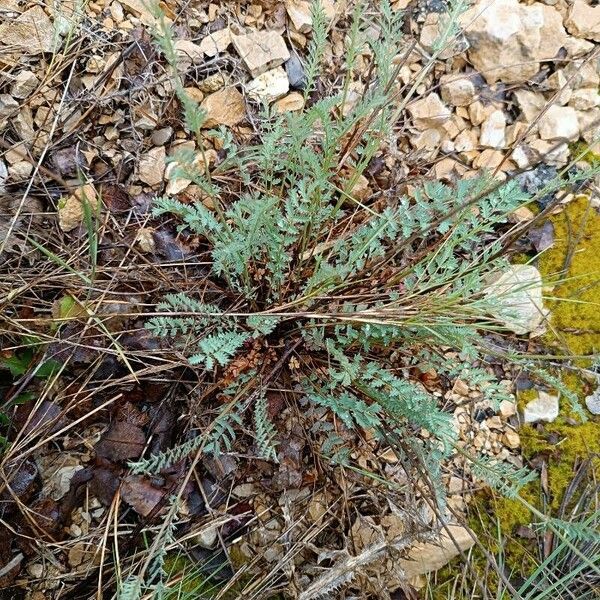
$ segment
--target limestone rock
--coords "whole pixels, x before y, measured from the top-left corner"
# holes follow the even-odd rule
[[[565,80],[568,81],[569,88],[573,90],[581,88],[597,88],[600,84],[600,72],[595,63],[597,61],[575,60],[568,63],[563,70]]]
[[[460,20],[465,29],[465,34],[470,44],[468,56],[475,67],[491,84],[499,80],[505,83],[521,83],[526,81],[538,72],[541,61],[554,59],[562,46],[567,36],[563,26],[561,14],[553,7],[537,2],[527,6],[515,0],[479,0],[461,16]]]
[[[246,115],[244,100],[241,93],[233,85],[222,89],[206,97],[200,106],[207,112],[206,120],[203,124],[204,129],[222,125],[229,127],[236,125],[244,119]]]
[[[515,449],[519,448],[520,444],[520,436],[515,431],[511,430],[507,430],[502,437],[502,441],[508,448]]]
[[[539,124],[539,129],[540,137],[544,140],[576,140],[579,138],[580,130],[577,113],[574,108],[553,105],[540,117]]]
[[[33,165],[28,161],[20,161],[12,164],[8,167],[8,174],[10,179],[15,182],[25,181],[31,174],[33,170]]]
[[[577,115],[581,137],[589,144],[596,144],[600,138],[600,108],[594,108],[593,110],[577,111]]]
[[[481,125],[480,144],[481,146],[499,149],[504,147],[506,143],[505,135],[506,123],[506,118],[502,110],[496,110],[490,114]]]
[[[523,421],[526,423],[533,423],[541,421],[550,422],[554,421],[557,417],[559,413],[559,396],[551,394],[541,391],[537,391],[538,397],[527,403],[523,411]]]
[[[523,89],[514,92],[513,94],[526,122],[532,124],[546,105],[546,100],[542,94]]]
[[[203,63],[204,57],[204,53],[200,46],[190,41],[191,40],[180,39],[175,42],[175,49],[177,57],[177,68],[181,71],[185,71],[189,69],[191,65]]]
[[[543,162],[548,165],[553,166],[565,166],[569,160],[570,154],[568,143],[563,143],[557,144],[556,141],[548,141],[540,139],[535,139],[528,145],[537,155],[537,160],[533,162]]]
[[[447,20],[437,12],[431,11],[426,14],[419,40],[423,48],[429,52],[433,52],[437,42],[447,29]],[[441,60],[445,60],[462,53],[468,49],[469,44],[463,33],[457,35],[449,39],[438,55]]]
[[[256,77],[268,70],[280,65],[289,59],[290,55],[283,38],[280,34],[274,31],[256,31],[249,34],[238,36],[232,36],[233,45],[249,71],[252,77]]]
[[[585,38],[596,42],[600,42],[600,5],[591,6],[582,0],[575,0],[569,9],[565,23],[567,30],[573,35],[580,38]]]
[[[141,181],[152,187],[156,187],[162,183],[166,165],[166,152],[164,146],[160,146],[151,149],[149,152],[140,157],[138,171],[138,176]]]
[[[231,43],[232,38],[230,29],[228,27],[209,34],[200,42],[199,47],[200,49],[206,56],[213,57],[222,52],[224,52]]]
[[[595,391],[590,395],[585,398],[585,403],[588,410],[594,415],[600,415],[600,374],[597,377],[597,387]]]
[[[219,72],[209,76],[203,80],[198,83],[198,89],[201,93],[208,94],[213,93],[223,88],[226,84],[227,80],[224,74]]]
[[[517,410],[515,402],[508,400],[501,400],[499,407],[499,412],[502,417],[508,418],[516,414]]]
[[[23,99],[27,97],[35,90],[39,83],[37,76],[31,70],[23,70],[16,75],[11,88],[11,95],[15,98]]]
[[[304,98],[302,94],[298,92],[293,92],[275,102],[275,107],[278,113],[297,111],[302,109],[304,106]]]
[[[478,141],[476,134],[472,129],[465,129],[458,134],[454,141],[455,150],[458,152],[469,152],[473,150],[477,147]]]
[[[408,111],[412,118],[414,124],[417,129],[424,130],[433,127],[438,127],[450,118],[451,112],[445,104],[441,100],[437,93],[432,93],[427,96],[415,102],[408,106]]]
[[[17,112],[19,108],[19,103],[11,95],[7,94],[0,94],[0,119],[12,116]]]
[[[590,110],[600,106],[600,96],[596,88],[584,88],[573,91],[568,104],[577,110]]]
[[[169,126],[163,128],[154,130],[151,136],[151,141],[154,146],[162,146],[167,143],[173,134],[173,128]]]
[[[595,47],[593,43],[586,40],[574,37],[567,37],[563,46],[565,49],[569,58],[580,58],[588,54]]]
[[[6,20],[0,26],[0,43],[11,47],[11,49],[19,49],[27,51],[28,54],[38,54],[46,52],[51,52],[56,49],[55,31],[51,20],[40,6],[35,6],[21,14],[18,18],[13,21]]]
[[[407,580],[439,569],[445,565],[462,551],[466,551],[474,545],[475,539],[467,529],[457,524],[451,524],[447,526],[450,532],[442,531],[438,539],[432,542],[423,542],[416,544],[409,550],[408,557],[399,561],[399,565]]]
[[[511,154],[511,158],[515,163],[519,169],[526,169],[534,165],[535,162],[537,162],[537,155],[529,146],[525,145],[517,145]]]
[[[153,25],[156,23],[156,19],[152,13],[146,0],[120,0],[119,3],[130,13],[139,18],[142,23],[146,25]]]
[[[311,2],[304,0],[286,0],[285,6],[288,16],[296,30],[301,33],[307,33],[311,31],[312,27]]]
[[[530,265],[512,265],[509,269],[498,277],[486,290],[486,297],[492,301],[490,311],[506,328],[517,334],[523,334],[532,332],[539,328],[546,318],[546,312],[543,306],[542,293],[542,279],[538,270]]]
[[[476,94],[475,86],[471,78],[447,74],[440,77],[440,86],[442,99],[449,104],[453,106],[468,106],[474,101]]]
[[[81,222],[83,218],[83,201],[93,206],[98,202],[98,198],[94,186],[90,184],[85,184],[77,191],[59,202],[58,210],[59,224],[61,231],[68,232],[76,228]]]
[[[246,91],[249,97],[260,102],[266,102],[270,103],[284,96],[289,90],[289,82],[286,71],[283,67],[279,66],[275,68],[267,71],[252,80],[247,84]]]

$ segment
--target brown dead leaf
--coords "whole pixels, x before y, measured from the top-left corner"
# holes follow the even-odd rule
[[[144,449],[146,438],[141,428],[134,424],[123,421],[115,421],[95,447],[97,456],[110,460],[115,462],[139,457]]]
[[[101,192],[100,194],[103,202],[110,212],[115,213],[128,211],[132,206],[131,196],[129,194],[123,186],[112,184],[103,184],[101,188]]]
[[[139,514],[145,517],[149,515],[162,500],[166,492],[164,489],[153,486],[150,479],[139,475],[129,475],[122,481],[121,492],[121,497]]]
[[[68,423],[68,419],[61,417],[62,410],[59,406],[52,402],[48,401],[43,401],[33,415],[31,413],[33,409],[33,404],[23,404],[18,407],[15,418],[17,424],[22,423],[24,427],[23,434],[29,434],[33,433],[40,434],[45,433],[49,434],[57,431]]]
[[[7,475],[7,480],[8,486],[4,488],[0,497],[0,515],[10,512],[14,505],[14,497],[17,497],[21,502],[26,503],[34,493],[38,486],[39,479],[38,468],[33,460],[26,460]]]

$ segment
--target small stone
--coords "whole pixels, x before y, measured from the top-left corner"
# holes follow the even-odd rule
[[[503,429],[503,425],[502,421],[499,416],[493,416],[488,419],[485,422],[488,428],[492,430],[499,430]]]
[[[387,448],[384,452],[379,455],[379,458],[389,464],[394,464],[398,463],[399,459],[398,457],[398,453],[391,448]]]
[[[544,321],[546,317],[546,312],[543,306],[542,293],[542,279],[539,271],[533,265],[513,265],[486,289],[486,297],[491,300],[490,311],[506,328],[519,335],[535,331]]]
[[[371,195],[372,191],[369,185],[368,179],[362,174],[357,177],[357,179],[349,193],[352,198],[362,201],[366,199]]]
[[[473,162],[473,166],[478,169],[494,170],[502,164],[504,156],[500,151],[488,148],[482,151]]]
[[[286,0],[285,5],[286,11],[295,29],[301,33],[307,33],[311,31],[312,25],[311,2],[304,0]]]
[[[11,180],[16,181],[22,181],[28,178],[31,174],[33,170],[33,165],[28,161],[20,161],[9,166],[8,170],[8,174]]]
[[[155,25],[156,20],[145,0],[120,0],[120,2],[130,13],[139,18],[142,23],[146,25]]]
[[[42,564],[40,563],[32,563],[34,564],[29,564],[27,567],[27,571],[32,577],[36,579],[40,579],[43,575],[44,573],[44,569]]]
[[[291,56],[285,63],[285,67],[288,77],[291,88],[303,90],[305,85],[305,74],[303,66],[298,56],[295,52],[292,52]]]
[[[35,90],[39,83],[39,80],[33,72],[28,70],[23,70],[17,74],[11,88],[11,95],[15,98],[23,99],[27,97]]]
[[[468,106],[468,110],[469,118],[473,126],[477,126],[481,125],[490,114],[496,110],[493,106],[484,106],[481,101],[477,101]]]
[[[567,38],[560,12],[553,7],[537,2],[527,5],[521,3],[517,0],[479,0],[458,18],[465,30],[466,37],[470,44],[468,57],[474,66],[490,84],[499,80],[510,84],[526,82],[539,71],[541,62],[554,59]]]
[[[494,110],[484,121],[481,125],[480,145],[483,146],[499,149],[504,147],[506,142],[505,138],[506,118],[503,111],[499,110]]]
[[[249,498],[256,495],[258,492],[257,486],[253,483],[244,483],[240,484],[233,488],[232,493],[235,497],[240,498]]]
[[[534,152],[527,146],[523,145],[518,145],[520,146],[516,146],[511,155],[511,158],[516,164],[520,169],[526,169],[532,166],[537,159]]]
[[[290,112],[302,110],[304,106],[304,99],[303,95],[298,92],[293,92],[275,102],[275,107],[278,113]]]
[[[408,106],[408,111],[412,118],[414,124],[417,129],[424,130],[433,127],[437,127],[441,125],[450,118],[451,112],[445,104],[443,104],[437,93],[432,93],[424,98],[415,102]]]
[[[600,374],[597,377],[597,387],[595,391],[590,395],[586,396],[585,401],[586,406],[589,411],[594,415],[600,415]]]
[[[195,64],[201,64],[204,60],[204,53],[200,46],[188,40],[180,39],[175,42],[175,49],[177,57],[177,68],[181,71],[185,71]]]
[[[36,135],[36,131],[31,110],[28,106],[23,106],[12,122],[14,128],[20,139],[28,144],[32,143]]]
[[[513,223],[526,223],[532,220],[535,216],[534,212],[526,206],[521,206],[509,214],[509,221]]]
[[[447,23],[445,18],[441,17],[439,12],[431,11],[426,14],[422,27],[419,40],[422,47],[428,52],[433,52],[436,45],[443,35],[447,27]],[[450,37],[439,52],[438,56],[440,60],[445,60],[464,52],[469,48],[469,42],[462,33]]]
[[[500,415],[506,419],[516,414],[517,408],[515,402],[508,400],[501,400],[499,407],[499,411]]]
[[[580,38],[585,38],[596,42],[600,42],[600,5],[591,6],[582,0],[575,0],[569,9],[565,23],[567,30],[573,35]]]
[[[475,538],[469,530],[457,524],[449,524],[436,540],[428,542],[419,542],[409,549],[407,559],[399,559],[399,564],[405,578],[410,579],[440,569],[456,556],[472,547],[475,543]]]
[[[149,253],[154,253],[156,245],[154,238],[153,232],[154,230],[150,228],[140,228],[136,235],[136,240],[142,252]]]
[[[266,102],[271,103],[285,95],[289,90],[289,81],[285,69],[280,66],[263,73],[249,82],[245,88],[249,97],[260,102]]]
[[[538,160],[535,162],[544,162],[549,165],[554,166],[565,166],[569,160],[570,153],[568,143],[557,144],[554,140],[552,142],[539,139],[531,141],[530,146],[538,155]]]
[[[233,45],[245,64],[252,77],[257,77],[266,71],[280,65],[289,59],[290,55],[283,38],[280,34],[274,31],[256,31],[246,35],[236,36],[232,36]]]
[[[597,88],[600,84],[600,71],[596,66],[595,61],[581,60],[575,60],[568,63],[563,70],[565,78],[568,82],[570,89],[589,88]]]
[[[167,195],[171,196],[176,195],[184,191],[192,182],[191,180],[184,177],[175,177],[174,173],[180,166],[178,162],[174,161],[169,163],[166,167],[164,176],[167,181],[167,185],[165,191]]]
[[[81,223],[83,216],[83,201],[87,202],[92,206],[98,202],[97,194],[93,185],[89,184],[85,184],[77,191],[66,198],[59,201],[58,211],[59,221],[59,225],[62,231],[67,232],[73,230]]]
[[[173,128],[169,126],[164,128],[158,129],[153,132],[151,136],[151,141],[154,146],[162,146],[166,144],[171,138],[173,134]]]
[[[23,50],[30,54],[37,54],[54,51],[56,47],[55,31],[52,22],[40,6],[35,6],[24,12],[16,19],[12,21],[6,20],[0,26],[0,43],[15,49]]]
[[[163,145],[150,149],[146,154],[140,156],[138,170],[138,179],[152,187],[158,187],[163,181],[166,165],[166,151]]]
[[[539,123],[539,129],[540,137],[544,140],[578,140],[580,132],[577,113],[574,108],[570,107],[552,105],[540,118]]]
[[[224,87],[226,83],[226,79],[223,73],[216,73],[201,81],[198,85],[198,89],[202,92],[208,94],[213,93],[218,91]]]
[[[584,111],[577,111],[577,116],[582,138],[589,144],[596,144],[600,138],[600,108],[593,108],[595,109]]]
[[[430,128],[420,133],[418,137],[411,141],[416,149],[432,151],[440,147],[442,135],[439,129]]]
[[[19,107],[19,103],[13,97],[8,94],[0,94],[0,118],[5,118],[9,117],[13,115],[18,111]]]
[[[442,99],[449,104],[453,106],[468,106],[474,101],[476,94],[475,86],[472,79],[458,76],[450,74],[451,75],[445,75],[440,78],[440,86]]]
[[[195,541],[203,548],[209,549],[214,548],[218,540],[218,528],[214,526],[212,526],[202,528],[195,536]]]
[[[449,494],[458,494],[464,492],[465,488],[465,481],[461,478],[455,476],[451,476],[447,485],[447,490]]]
[[[221,125],[231,127],[241,122],[246,116],[245,103],[242,95],[233,85],[222,89],[206,97],[200,106],[206,111],[206,118],[202,126],[204,128],[209,128]]]
[[[513,94],[520,109],[527,123],[533,123],[546,105],[546,100],[542,94],[526,90],[516,90]]]
[[[541,391],[537,391],[538,397],[527,404],[524,409],[523,414],[523,419],[525,423],[533,423],[541,421],[550,422],[554,421],[557,417],[559,413],[559,396],[551,394]]]
[[[459,395],[463,397],[467,397],[469,393],[470,389],[466,382],[459,378],[455,380],[452,390]]]
[[[501,439],[503,444],[509,448],[514,449],[519,448],[520,444],[520,436],[516,432],[511,430],[507,430],[503,435]]]
[[[469,152],[473,150],[477,147],[478,142],[477,137],[474,131],[469,129],[470,130],[464,130],[458,134],[454,141],[455,149],[458,152]]]
[[[190,86],[183,89],[189,98],[198,104],[202,102],[205,96],[203,92],[199,88]]]
[[[577,110],[590,110],[600,106],[600,95],[595,88],[584,88],[582,89],[574,90],[568,103],[571,106]]]
[[[579,58],[583,57],[595,48],[593,43],[586,40],[573,37],[567,37],[563,45],[563,46],[566,51],[569,58]]]
[[[213,57],[222,52],[224,52],[231,43],[232,39],[230,30],[228,27],[208,34],[200,43],[199,48],[206,56]]]

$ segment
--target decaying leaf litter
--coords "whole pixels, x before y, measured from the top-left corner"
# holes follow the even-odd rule
[[[214,594],[257,598],[271,592],[309,599],[323,593],[398,597],[424,585],[421,576],[472,547],[477,536],[465,522],[469,502],[483,486],[458,452],[442,466],[452,522],[445,528],[438,522],[425,479],[366,429],[350,430],[324,409],[306,404],[295,391],[293,375],[311,356],[253,341],[211,382],[187,366],[184,358],[143,327],[167,291],[226,298],[229,290],[209,277],[211,257],[201,237],[179,233],[173,220],[152,218],[151,206],[162,193],[215,210],[203,189],[178,171],[177,151],[198,149],[198,142],[185,126],[168,65],[153,40],[154,13],[144,3],[32,6],[9,2],[2,6],[3,82],[0,98],[2,158],[3,379],[2,396],[5,434],[1,586],[17,597],[91,597],[100,589],[108,598],[123,580],[147,561],[148,548],[160,538],[170,554],[167,589],[175,589],[183,571],[202,583],[213,573]],[[435,46],[449,9],[444,3],[395,3],[392,9],[405,11],[404,35],[394,63],[401,96],[412,93],[385,149],[351,185],[350,196],[373,206],[388,195],[413,194],[422,179],[433,178],[451,183],[489,169],[501,180],[518,174],[526,191],[535,196],[563,167],[582,168],[594,160],[600,110],[598,99],[598,9],[583,2],[528,5],[507,1],[476,4],[461,16],[462,30],[440,49]],[[263,102],[277,112],[301,110],[340,85],[351,37],[349,16],[354,6],[333,2],[322,5],[328,22],[322,73],[315,91],[304,97],[306,54],[314,30],[309,2],[267,2],[238,5],[161,6],[176,32],[177,70],[188,94],[206,110],[205,130],[224,125],[239,144],[253,145]],[[274,460],[262,460],[250,434],[233,451],[212,459],[195,450],[151,478],[131,471],[127,464],[188,442],[218,414],[226,387],[253,369],[279,374],[282,355],[290,377],[267,391],[264,409],[280,434]],[[461,443],[520,468],[520,420],[553,420],[560,400],[549,385],[521,413],[508,401],[495,410],[468,384],[414,368],[408,376],[434,394],[454,420]],[[597,208],[595,180],[582,183],[512,212],[519,233],[535,218],[534,210],[562,211],[579,193],[587,193],[591,220]],[[527,320],[517,324],[518,349],[541,353],[538,335],[549,326],[542,305],[540,284],[525,294]],[[360,46],[338,114],[348,115],[371,83],[369,50]],[[514,241],[522,255],[553,246],[553,234],[546,221]],[[199,168],[211,174],[225,158],[221,138],[206,134]],[[486,365],[510,392],[529,386],[511,367],[491,358]],[[498,48],[494,28],[510,13],[520,27]],[[347,456],[324,457],[332,423]],[[379,36],[376,7],[364,6],[364,19],[373,19],[369,35]],[[239,185],[234,172],[215,173],[219,185]],[[352,166],[345,165],[337,175],[340,188],[353,178]],[[164,530],[164,516],[173,512],[174,532]]]

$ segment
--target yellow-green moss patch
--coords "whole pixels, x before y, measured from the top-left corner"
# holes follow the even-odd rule
[[[554,245],[540,257],[539,266],[545,282],[557,282],[552,292],[552,297],[545,302],[552,312],[551,328],[547,336],[548,341],[575,355],[589,355],[600,351],[600,216],[587,196],[579,196],[567,205],[561,213],[551,218],[554,228]]]

